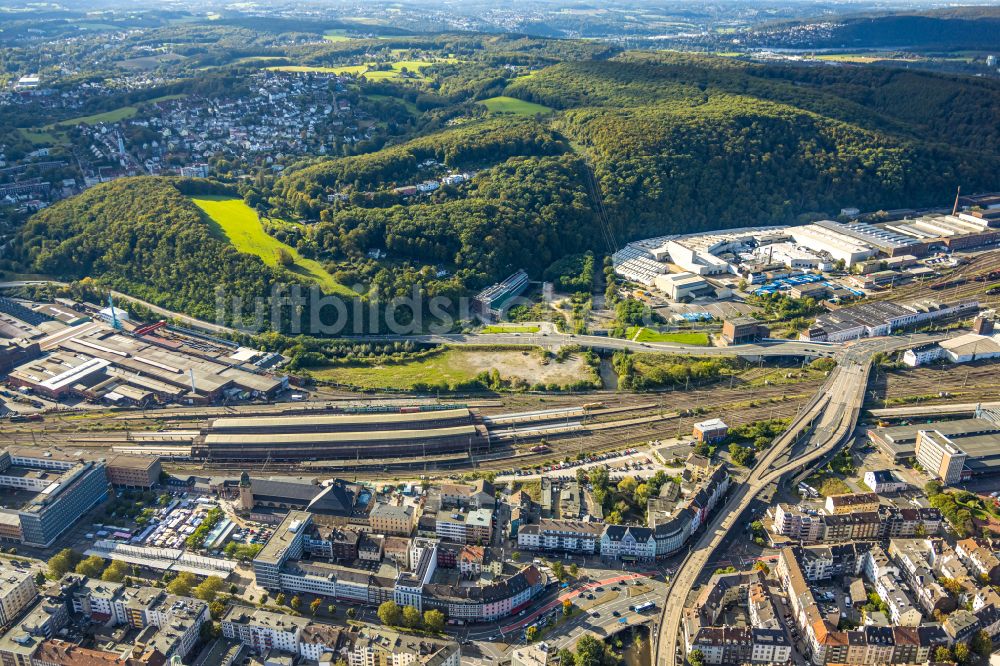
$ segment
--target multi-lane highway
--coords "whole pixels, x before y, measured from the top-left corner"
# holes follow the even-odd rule
[[[655,646],[656,663],[661,666],[673,666],[684,661],[678,650],[682,639],[680,629],[685,604],[696,582],[714,553],[729,532],[740,524],[740,519],[754,500],[767,486],[793,471],[805,471],[834,452],[854,431],[862,408],[873,356],[878,353],[930,341],[942,336],[917,336],[880,338],[861,341],[845,348],[838,355],[838,365],[810,403],[760,457],[746,480],[732,489],[724,505],[718,510],[679,567],[667,593]]]

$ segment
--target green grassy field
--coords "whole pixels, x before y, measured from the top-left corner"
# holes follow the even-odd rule
[[[435,62],[453,62],[454,58],[443,58],[436,61],[424,60],[403,60],[392,63],[390,70],[371,70],[372,64],[356,65],[348,65],[332,67],[296,65],[276,66],[267,68],[274,71],[295,72],[316,72],[323,73],[359,75],[363,74],[368,80],[377,81],[403,79],[403,69],[411,74],[408,78],[412,80],[427,80],[419,73],[422,69],[431,65]]]
[[[177,94],[166,95],[148,100],[146,103],[157,103],[187,98],[188,94],[186,93],[179,93]]]
[[[510,326],[502,325],[493,325],[491,326],[487,326],[480,330],[480,333],[487,334],[518,333],[536,333],[540,330],[538,326],[522,326],[514,325]]]
[[[58,121],[39,128],[20,128],[20,133],[31,142],[38,145],[51,145],[65,142],[66,138],[60,128],[83,124],[112,123],[133,117],[138,111],[136,106],[128,106],[101,113]],[[156,103],[185,98],[188,94],[172,94],[150,99],[146,103]]]
[[[413,115],[419,115],[421,112],[414,103],[404,99],[389,95],[371,94],[366,96],[371,99],[378,100],[394,100],[404,105],[409,112]]]
[[[44,127],[48,130],[58,126],[71,126],[82,124],[113,123],[130,118],[136,114],[138,109],[134,106],[127,106],[111,110],[106,112],[59,121]]]
[[[54,133],[49,131],[20,128],[19,131],[23,137],[32,143],[38,145],[51,145],[63,142],[64,138],[61,134]]]
[[[684,344],[706,346],[709,344],[709,337],[707,333],[698,331],[690,332],[661,332],[647,328],[642,328],[636,340],[640,342],[659,342]],[[628,339],[632,339],[636,332],[636,327],[630,327],[626,333]]]
[[[525,347],[524,350],[512,349],[467,349],[447,348],[415,360],[398,363],[346,365],[334,365],[311,370],[311,374],[318,380],[367,388],[411,389],[416,385],[454,385],[468,382],[481,372],[496,369],[503,378],[519,378],[531,383],[567,385],[582,379],[594,380],[594,372],[578,356],[561,363],[542,360],[537,348]]]
[[[299,73],[313,72],[320,73],[327,73],[339,75],[342,74],[359,74],[367,70],[367,65],[356,65],[332,67],[311,66],[287,65],[285,66],[278,66],[268,67],[269,70],[286,72]]]
[[[478,102],[486,107],[491,113],[502,114],[508,114],[524,116],[533,116],[539,114],[548,114],[553,110],[546,106],[529,102],[514,98],[505,96],[499,96]]]
[[[347,35],[345,30],[341,29],[332,29],[324,32],[323,39],[332,42],[337,42],[350,41],[352,38]]]
[[[245,204],[242,199],[219,196],[192,197],[192,201],[219,227],[218,232],[228,239],[238,251],[259,256],[269,266],[278,266],[277,250],[285,250],[294,262],[285,268],[316,283],[327,293],[337,293],[351,296],[355,295],[353,291],[337,282],[317,261],[300,256],[296,249],[279,241],[266,233],[255,211]]]

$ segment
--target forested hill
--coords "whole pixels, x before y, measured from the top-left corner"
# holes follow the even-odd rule
[[[169,179],[138,177],[117,180],[96,186],[73,198],[61,201],[33,216],[13,241],[15,254],[21,257],[30,271],[72,279],[88,276],[98,277],[106,285],[166,307],[211,320],[215,319],[215,288],[221,284],[229,294],[237,294],[249,300],[256,296],[265,296],[274,282],[293,282],[294,278],[266,266],[259,258],[237,252],[229,242],[215,233],[192,202],[180,193]]]
[[[267,232],[323,266],[340,285],[358,285],[364,297],[386,299],[420,290],[426,295],[465,295],[522,267],[538,280],[559,259],[591,250],[605,252],[638,237],[739,226],[787,223],[834,215],[848,205],[869,210],[944,204],[961,184],[964,192],[1000,190],[1000,82],[876,67],[802,67],[759,65],[726,58],[663,53],[592,54],[570,41],[547,47],[543,63],[521,52],[538,69],[510,69],[519,41],[499,37],[505,55],[480,55],[467,43],[466,60],[440,66],[455,76],[412,85],[435,89],[438,102],[427,118],[376,152],[303,160],[275,176],[268,168],[229,186],[267,221]],[[276,282],[295,281],[294,276],[232,248],[169,179],[133,178],[98,186],[34,215],[13,243],[24,270],[70,277],[102,276],[106,283],[160,304],[200,316],[213,317],[216,284],[248,297],[264,293]],[[436,191],[411,196],[397,189],[429,180],[442,184]],[[381,83],[374,92],[414,94],[413,86]],[[528,116],[495,115],[498,101]],[[450,171],[476,174],[467,183],[446,179]],[[368,82],[356,82],[361,93],[371,93]]]
[[[905,14],[869,17],[852,17],[837,23],[828,32],[802,30],[785,32],[768,28],[757,35],[751,34],[746,39],[746,43],[756,46],[774,46],[809,49],[836,48],[865,49],[871,48],[940,49],[952,51],[967,49],[995,49],[1000,42],[1000,11],[995,7],[959,7],[932,11],[922,15]]]
[[[397,183],[404,184],[417,177],[419,163],[430,158],[452,167],[492,166],[510,157],[552,155],[565,152],[568,146],[550,129],[530,119],[502,118],[469,123],[368,154],[320,161],[297,169],[289,169],[276,187],[276,192],[290,209],[303,217],[318,217],[321,208],[318,204],[326,191],[341,191],[349,188],[355,191],[371,191]]]
[[[708,57],[638,54],[605,61],[562,63],[509,85],[506,94],[564,110],[551,123],[593,162],[608,211],[622,238],[732,226],[787,222],[835,213],[842,206],[876,209],[938,204],[948,198],[958,184],[972,191],[997,188],[1000,159],[1000,85],[992,82],[881,70],[844,70],[766,67]]]

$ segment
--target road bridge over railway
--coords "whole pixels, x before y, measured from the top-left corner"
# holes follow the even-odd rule
[[[745,481],[732,488],[724,505],[718,510],[678,568],[667,592],[654,645],[655,663],[659,666],[674,666],[685,663],[680,645],[683,611],[690,594],[714,553],[729,532],[741,524],[741,518],[755,499],[766,487],[792,472],[804,473],[833,453],[854,433],[863,405],[873,358],[875,354],[935,340],[942,336],[917,336],[880,338],[864,340],[843,348],[837,355],[838,365],[814,397],[793,420],[789,427],[759,458]]]

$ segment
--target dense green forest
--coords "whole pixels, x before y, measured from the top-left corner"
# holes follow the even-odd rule
[[[145,177],[118,180],[93,187],[77,197],[59,202],[33,216],[14,239],[15,251],[23,257],[32,271],[73,279],[97,275],[106,285],[166,307],[211,320],[215,319],[215,290],[220,284],[229,293],[249,297],[266,295],[275,282],[295,282],[291,275],[281,275],[266,266],[259,258],[237,252],[228,242],[213,235],[200,212],[169,180]]]
[[[355,190],[364,191],[386,185],[409,184],[418,174],[418,164],[430,158],[452,167],[468,167],[494,163],[511,156],[532,156],[558,154],[567,149],[552,131],[530,120],[493,119],[463,125],[373,153],[345,158],[320,161],[298,169],[289,169],[274,189],[279,207],[285,206],[303,217],[318,217],[327,192],[337,192],[349,186]]]
[[[178,188],[218,188],[241,197],[264,218],[266,230],[324,265],[340,284],[356,285],[363,297],[385,299],[418,291],[427,296],[463,296],[521,268],[568,291],[586,291],[593,283],[594,259],[635,238],[727,227],[787,223],[832,216],[847,205],[869,210],[946,204],[959,184],[965,192],[1000,189],[1000,85],[996,81],[875,67],[798,67],[674,53],[620,53],[605,44],[492,35],[398,35],[387,38],[298,44],[292,32],[282,41],[264,38],[243,24],[221,26],[235,53],[273,53],[293,62],[326,65],[399,56],[448,57],[428,67],[423,81],[403,83],[355,81],[337,93],[360,103],[369,95],[394,108],[393,131],[329,157],[308,157],[280,171],[257,167],[216,169],[224,186],[141,177],[101,185],[34,215],[11,245],[20,269],[69,277],[100,276],[106,284],[175,309],[213,318],[215,285],[250,296],[265,293],[275,283],[294,283],[295,277],[241,253],[215,234]],[[212,29],[186,26],[164,29],[186,35],[188,65],[218,65],[201,78],[170,84],[172,91],[211,95],[215,89],[239,90],[246,70],[228,63],[225,50],[212,45]],[[551,107],[556,112],[538,117],[491,116],[480,101],[501,94]],[[411,197],[395,190],[451,171],[475,173],[471,180]],[[11,126],[30,122],[30,108],[7,114]],[[139,103],[150,93],[107,101]]]

